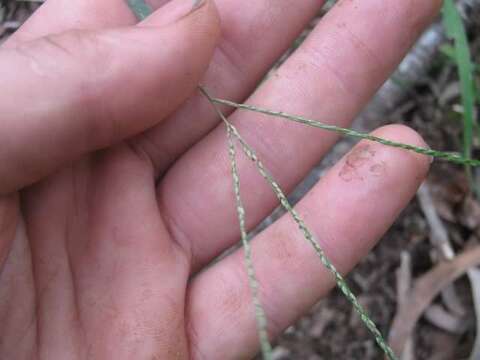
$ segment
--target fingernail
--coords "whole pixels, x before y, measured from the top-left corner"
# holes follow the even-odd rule
[[[178,21],[194,12],[203,6],[206,2],[206,0],[173,0],[160,7],[158,11],[155,12],[155,25],[166,25]],[[143,0],[127,0],[128,4],[139,20],[143,20],[144,19],[153,12],[154,7],[149,4],[156,1],[149,0],[148,3]]]
[[[193,0],[193,4],[192,11],[194,11],[199,8],[203,6],[205,4],[205,0]]]

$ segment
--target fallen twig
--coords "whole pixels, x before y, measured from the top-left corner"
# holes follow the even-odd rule
[[[450,261],[441,263],[417,280],[416,280],[407,300],[404,305],[400,308],[395,317],[389,335],[389,342],[394,352],[401,354],[418,320],[433,300],[443,289],[463,275],[471,268],[480,265],[480,246],[475,247],[465,251]]]

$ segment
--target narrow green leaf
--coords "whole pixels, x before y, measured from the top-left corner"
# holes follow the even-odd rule
[[[475,95],[475,87],[473,75],[474,71],[467,37],[464,25],[460,14],[453,0],[444,0],[443,11],[444,20],[447,36],[453,40],[453,54],[458,70],[460,81],[463,110],[463,155],[468,158],[471,157],[473,141]]]

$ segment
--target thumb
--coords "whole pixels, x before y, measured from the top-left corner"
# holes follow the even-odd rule
[[[0,87],[6,90],[0,98],[0,165],[0,193],[8,193],[38,180],[63,163],[90,151],[104,147],[149,128],[175,110],[194,90],[211,59],[219,32],[219,20],[213,0],[175,0],[166,8],[161,8],[136,26],[100,31],[72,31],[48,36],[11,48],[0,50]]]

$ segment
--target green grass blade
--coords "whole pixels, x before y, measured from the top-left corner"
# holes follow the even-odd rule
[[[453,0],[444,0],[443,11],[444,22],[448,38],[452,39],[454,43],[453,48],[453,54],[458,70],[460,81],[461,93],[463,109],[463,155],[469,158],[471,157],[473,142],[474,114],[475,99],[474,68],[472,61],[465,28],[459,12]]]
[[[456,63],[456,56],[455,49],[452,45],[448,44],[445,44],[440,47],[440,52],[444,55],[451,61]],[[480,72],[480,64],[474,63],[472,63],[472,67],[475,74]],[[478,96],[479,95],[478,90],[476,85],[475,87],[477,95]]]

